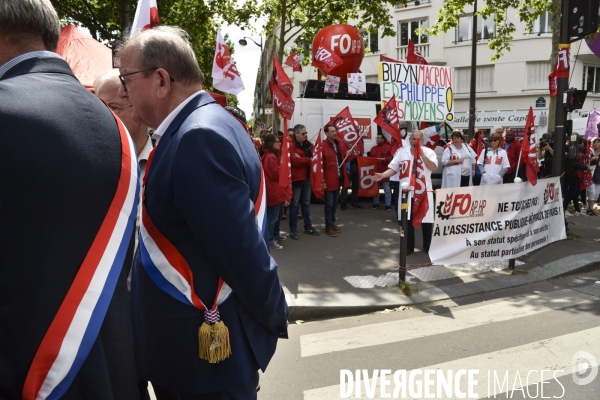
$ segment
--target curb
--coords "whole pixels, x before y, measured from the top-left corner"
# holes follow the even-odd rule
[[[520,275],[498,276],[477,281],[431,288],[420,291],[409,297],[392,293],[326,293],[286,294],[285,298],[289,308],[289,320],[334,318],[365,313],[401,306],[422,304],[504,289],[542,281],[575,273],[589,268],[595,264],[600,264],[600,251],[568,256],[544,265],[533,268],[528,274]]]

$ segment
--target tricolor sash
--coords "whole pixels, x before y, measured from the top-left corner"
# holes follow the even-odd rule
[[[29,369],[22,392],[22,399],[27,400],[60,399],[69,388],[80,369],[97,337],[113,295],[118,278],[121,272],[135,224],[139,190],[138,178],[139,168],[134,146],[123,124],[113,113],[119,129],[122,150],[120,175],[115,195],[100,228],[59,309],[42,340]]]
[[[232,289],[219,277],[216,295],[211,308],[207,307],[195,292],[193,272],[186,260],[175,247],[156,227],[151,220],[146,210],[145,197],[146,180],[149,175],[156,147],[150,155],[148,160],[146,174],[144,178],[144,191],[142,205],[142,215],[139,236],[139,249],[143,266],[151,279],[158,288],[179,302],[196,308],[204,312],[205,321],[199,331],[200,347],[200,357],[212,363],[216,363],[228,357],[230,353],[227,329],[222,322],[218,311],[218,306],[227,300],[232,293]],[[263,235],[266,228],[266,197],[263,172],[261,170],[261,178],[258,196],[254,204],[258,232]],[[219,353],[214,353],[217,348]]]

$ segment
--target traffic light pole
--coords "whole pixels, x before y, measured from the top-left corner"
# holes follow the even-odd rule
[[[562,77],[557,79],[557,96],[555,118],[554,143],[553,152],[554,154],[552,168],[552,176],[560,176],[564,170],[565,164],[565,150],[566,133],[565,129],[566,113],[566,92],[568,88],[569,77]],[[570,48],[569,27],[569,0],[563,0],[562,5],[561,20],[559,42],[559,50],[567,48]],[[560,185],[564,189],[564,176]]]

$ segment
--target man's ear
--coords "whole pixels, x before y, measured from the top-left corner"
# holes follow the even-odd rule
[[[165,98],[172,90],[172,84],[174,81],[166,70],[162,68],[158,68],[156,71],[159,78],[159,83],[157,95],[158,98],[161,99]]]

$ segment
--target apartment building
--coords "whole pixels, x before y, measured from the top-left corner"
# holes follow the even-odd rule
[[[548,76],[551,70],[549,59],[552,48],[552,13],[546,12],[539,17],[531,33],[525,33],[525,25],[519,21],[516,10],[509,10],[508,17],[517,27],[510,50],[494,63],[491,62],[492,51],[488,47],[488,40],[496,35],[496,27],[493,21],[477,17],[477,33],[476,129],[492,130],[497,127],[510,127],[520,133],[524,128],[527,113],[530,106],[534,109],[537,132],[547,132],[549,103]],[[468,113],[469,102],[473,12],[468,7],[459,20],[459,26],[437,36],[417,35],[415,31],[419,28],[427,27],[435,21],[436,12],[442,7],[443,0],[416,0],[404,5],[398,5],[390,9],[396,29],[396,37],[381,38],[379,34],[364,32],[363,37],[368,52],[365,56],[360,69],[366,75],[367,83],[378,83],[378,71],[379,55],[385,55],[405,62],[409,38],[430,64],[452,67],[454,71],[453,93],[456,112],[452,126],[467,129],[469,120]],[[586,117],[589,110],[600,107],[600,59],[594,55],[582,40],[571,45],[571,74],[570,87],[589,90],[583,110],[572,113],[571,118]],[[317,73],[313,67],[306,67],[302,73],[293,73],[290,67],[286,71],[294,84],[294,98],[302,93],[306,79],[317,79]]]

